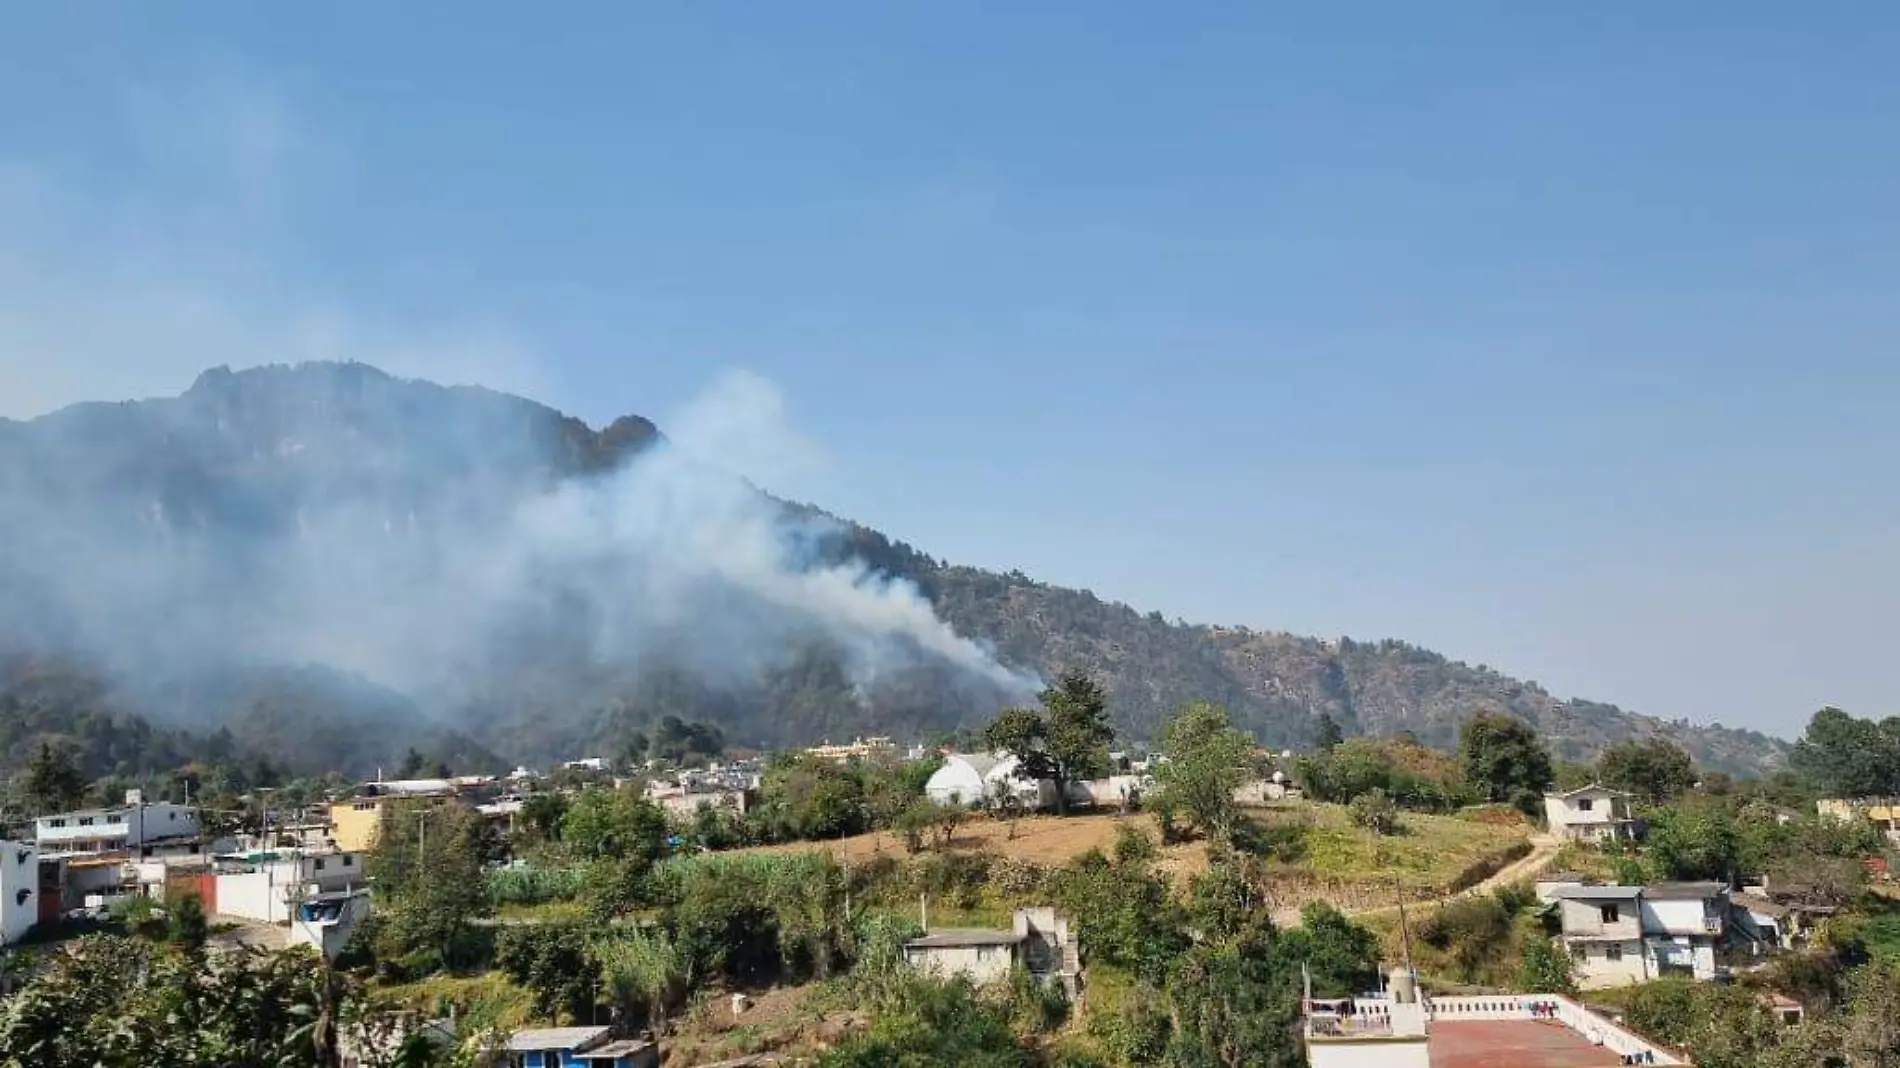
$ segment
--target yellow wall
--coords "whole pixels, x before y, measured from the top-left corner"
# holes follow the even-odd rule
[[[1844,799],[1824,799],[1817,802],[1817,809],[1822,816],[1844,821],[1852,820],[1857,815],[1875,821],[1900,821],[1900,804],[1863,803]]]
[[[340,850],[348,852],[360,852],[373,850],[380,824],[382,810],[387,798],[360,798],[330,805],[330,818],[335,842]]]

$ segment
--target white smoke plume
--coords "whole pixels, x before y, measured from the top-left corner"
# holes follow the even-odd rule
[[[753,375],[731,375],[661,425],[667,437],[605,474],[522,479],[520,467],[549,468],[546,443],[508,441],[491,409],[520,403],[502,396],[390,380],[369,368],[330,365],[209,375],[182,400],[150,403],[134,417],[117,408],[78,409],[15,427],[32,445],[0,463],[0,527],[16,550],[14,579],[27,587],[0,616],[13,631],[84,650],[127,676],[189,676],[233,663],[335,666],[448,708],[509,671],[558,671],[570,665],[496,663],[561,633],[560,650],[584,649],[582,665],[632,677],[656,660],[714,686],[741,690],[815,639],[839,654],[861,693],[892,673],[930,666],[1017,700],[1038,686],[947,625],[915,587],[820,546],[839,532],[832,520],[787,508],[739,475],[776,474],[816,451],[788,427],[777,391]],[[434,419],[395,414],[396,439],[371,411],[440,400]]]

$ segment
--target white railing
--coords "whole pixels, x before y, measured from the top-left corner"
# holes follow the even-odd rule
[[[1661,1065],[1686,1065],[1690,1063],[1663,1048],[1596,1014],[1564,996],[1545,994],[1516,995],[1441,996],[1428,998],[1428,1007],[1433,1020],[1462,1020],[1483,1021],[1537,1019],[1536,1007],[1546,1007],[1548,1015],[1588,1040],[1621,1056],[1648,1054],[1652,1059],[1645,1062]]]

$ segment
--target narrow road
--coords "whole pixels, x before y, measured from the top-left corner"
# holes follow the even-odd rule
[[[1535,877],[1547,868],[1561,847],[1562,841],[1548,834],[1531,835],[1531,852],[1478,883],[1458,893],[1440,898],[1406,903],[1409,909],[1432,908],[1461,897],[1492,893],[1497,888]],[[1298,926],[1301,921],[1299,908],[1282,908],[1274,911],[1272,918],[1275,926],[1283,929]],[[1397,912],[1398,906],[1394,904],[1374,907],[1342,910],[1348,917],[1364,917]]]

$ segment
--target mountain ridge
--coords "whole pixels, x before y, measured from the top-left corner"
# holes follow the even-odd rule
[[[274,732],[367,707],[408,744],[420,738],[474,764],[613,748],[668,713],[717,723],[741,743],[791,744],[863,733],[931,734],[975,724],[1015,692],[912,611],[929,611],[1009,667],[1047,678],[1074,668],[1103,679],[1120,729],[1148,738],[1184,700],[1218,700],[1265,745],[1304,744],[1322,712],[1355,734],[1411,732],[1429,744],[1450,745],[1463,718],[1478,709],[1504,710],[1538,725],[1562,757],[1579,759],[1618,739],[1659,734],[1682,743],[1708,768],[1750,774],[1780,766],[1788,744],[1757,732],[1655,719],[1592,701],[1558,699],[1538,686],[1396,641],[1323,640],[1283,632],[1178,623],[1081,591],[947,562],[816,507],[726,492],[698,501],[713,476],[667,468],[670,443],[650,419],[628,414],[596,430],[543,404],[491,390],[400,379],[360,363],[208,371],[178,398],[77,405],[30,421],[0,421],[0,530],[46,566],[0,568],[0,595],[35,610],[0,614],[0,641],[94,656],[127,705],[197,725],[236,720],[242,740],[269,752]],[[388,746],[311,736],[304,755],[355,769],[395,759]],[[378,683],[377,699],[294,674],[312,666],[340,668]],[[301,681],[262,689],[197,685],[193,671],[212,677],[271,671]],[[490,600],[471,596],[498,561],[521,570]],[[770,572],[734,570],[751,559],[761,522],[774,544]],[[182,671],[185,692],[217,694],[187,710],[163,699]],[[400,686],[391,679],[419,663],[436,666],[429,682]],[[679,585],[686,609],[670,614],[627,606],[664,602]],[[532,553],[480,537],[514,537],[526,513]],[[688,509],[691,526],[654,531],[669,509]],[[630,557],[606,541],[623,534],[639,540]],[[698,542],[725,537],[735,544],[699,555]],[[790,588],[821,567],[826,583]]]

